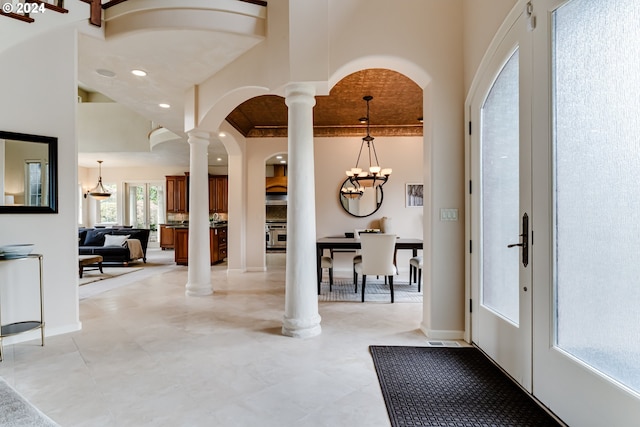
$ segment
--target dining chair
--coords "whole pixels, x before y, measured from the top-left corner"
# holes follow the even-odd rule
[[[416,256],[409,259],[410,264],[409,277],[409,282],[410,284],[413,276],[413,284],[417,281],[418,287],[418,293],[421,289],[422,276],[423,260],[423,256]]]
[[[321,268],[324,269],[328,269],[329,275],[330,292],[332,290],[333,280],[333,261],[332,257],[324,256],[322,256],[321,261]],[[318,290],[318,293],[320,293],[320,290]]]
[[[363,234],[360,236],[361,242],[361,250],[362,262],[355,266],[356,272],[362,275],[362,285],[361,289],[363,302],[365,301],[366,275],[384,276],[388,279],[390,290],[391,303],[394,303],[393,276],[398,273],[394,262],[394,257],[396,241],[396,234]]]

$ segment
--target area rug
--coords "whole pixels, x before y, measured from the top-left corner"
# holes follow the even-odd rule
[[[473,347],[450,348],[386,346],[369,346],[392,427],[407,426],[557,426],[561,425],[486,357],[483,353]]]
[[[4,380],[0,377],[0,426],[7,427],[53,427],[59,425],[53,421],[30,403]]]
[[[103,274],[98,270],[85,270],[83,273],[83,277],[79,279],[79,284],[80,286],[99,281],[109,279],[131,273],[137,271],[142,270],[144,267],[103,267]]]
[[[331,291],[329,291],[329,282],[321,282],[321,293],[318,297],[318,302],[361,302],[362,297],[361,290],[361,281],[359,281],[358,292],[354,293],[354,285],[352,280],[346,279],[335,279]],[[410,284],[406,281],[394,281],[394,301],[397,303],[408,303],[406,302],[421,303],[423,300],[423,294],[417,290],[417,284]],[[365,302],[383,302],[390,303],[390,291],[389,286],[385,284],[383,279],[375,279],[371,280],[368,276],[365,291]]]

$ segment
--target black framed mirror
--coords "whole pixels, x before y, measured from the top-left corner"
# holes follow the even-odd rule
[[[58,141],[56,137],[0,131],[0,213],[57,213],[58,192],[57,179],[57,169]]]
[[[357,217],[366,217],[371,215],[377,211],[382,204],[383,198],[383,191],[381,186],[371,187],[362,187],[362,196],[358,197],[352,192],[349,191],[353,186],[348,177],[342,184],[339,190],[339,197],[340,203],[344,210],[351,215]]]

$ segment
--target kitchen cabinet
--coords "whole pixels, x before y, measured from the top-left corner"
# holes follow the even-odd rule
[[[209,229],[210,239],[210,247],[211,265],[221,262],[227,257],[227,227],[214,227]],[[174,259],[177,265],[188,265],[188,240],[189,228],[186,227],[174,228],[175,244],[175,248]]]
[[[212,264],[216,263],[221,262],[227,257],[227,227],[219,227],[215,228],[211,228],[211,252]]]
[[[183,175],[177,176],[166,176],[166,204],[167,212],[172,213],[184,213],[188,212],[188,185],[187,176]]]
[[[228,176],[224,175],[209,175],[209,213],[228,213]]]
[[[160,246],[162,250],[169,249],[174,249],[174,228],[171,227],[165,224],[160,224]]]
[[[185,227],[186,228],[174,228],[174,259],[177,265],[188,265],[188,235],[189,229]]]

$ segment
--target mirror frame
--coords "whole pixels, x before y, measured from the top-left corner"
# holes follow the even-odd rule
[[[382,204],[384,196],[383,188],[380,186],[376,188],[379,190],[379,200],[376,207],[372,212],[365,215],[357,215],[349,211],[345,206],[343,202],[343,196],[341,190],[349,180],[347,177],[342,183],[339,188],[338,193],[338,200],[341,206],[345,212],[352,216],[359,218],[364,218],[372,215],[379,210]]]
[[[48,148],[48,169],[49,173],[48,180],[48,186],[49,202],[48,206],[12,206],[0,205],[0,214],[33,213],[58,213],[58,187],[57,183],[58,167],[57,157],[58,149],[58,138],[56,137],[0,131],[0,139],[40,143],[47,144]]]

